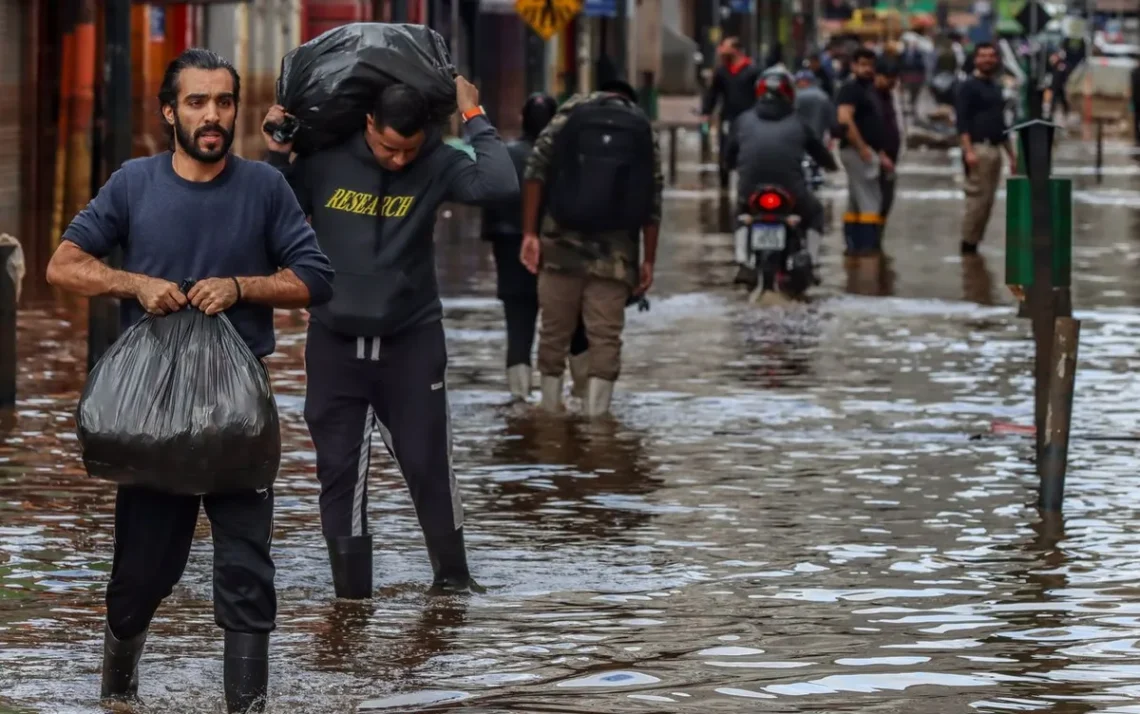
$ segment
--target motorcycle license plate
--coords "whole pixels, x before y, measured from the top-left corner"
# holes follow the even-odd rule
[[[786,226],[782,224],[758,223],[751,226],[751,248],[756,251],[783,251],[786,246]]]

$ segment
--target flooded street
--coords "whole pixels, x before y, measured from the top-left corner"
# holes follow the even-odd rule
[[[280,609],[271,649],[271,711],[312,713],[437,711],[490,712],[1140,712],[1140,386],[1133,374],[1140,362],[1140,169],[1121,144],[1107,146],[1104,184],[1094,183],[1091,146],[1074,140],[1057,149],[1054,173],[1075,177],[1073,303],[1083,321],[1065,518],[1041,522],[1029,439],[991,434],[993,422],[1032,423],[1032,342],[1004,282],[1004,191],[979,257],[957,256],[962,198],[956,162],[940,152],[904,155],[896,207],[887,229],[887,259],[845,266],[841,253],[842,178],[831,176],[823,195],[833,220],[825,255],[825,279],[812,304],[783,311],[759,310],[730,288],[732,249],[713,190],[701,188],[693,152],[681,157],[678,185],[669,192],[651,311],[630,311],[612,424],[546,416],[507,401],[503,368],[504,332],[489,247],[460,212],[441,221],[439,264],[445,299],[456,466],[463,490],[472,570],[488,592],[468,597],[427,598],[430,568],[405,486],[377,438],[369,494],[379,592],[371,603],[335,602],[319,523],[314,456],[303,419],[303,320],[279,312],[279,351],[270,360],[287,446],[278,483],[275,546]],[[20,314],[20,406],[0,423],[0,712],[96,713],[104,588],[111,562],[113,487],[83,475],[72,417],[83,379],[86,336],[57,309],[35,305]],[[141,695],[157,713],[222,711],[222,638],[212,616],[209,530],[204,515],[186,576],[157,614],[141,667]]]

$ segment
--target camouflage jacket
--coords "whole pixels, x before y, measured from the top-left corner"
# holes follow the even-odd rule
[[[544,269],[572,274],[624,281],[633,288],[638,284],[640,243],[640,233],[618,232],[614,233],[586,234],[562,229],[547,215],[542,220],[542,260]],[[629,101],[617,95],[601,92],[595,92],[587,95],[576,95],[565,102],[536,141],[527,163],[524,180],[536,180],[545,183],[553,160],[555,140],[574,108],[583,104],[606,99],[621,101]],[[651,222],[660,223],[664,180],[661,168],[660,146],[654,134],[654,201]]]

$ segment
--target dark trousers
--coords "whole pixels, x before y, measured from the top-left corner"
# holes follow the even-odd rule
[[[539,310],[537,291],[537,277],[522,266],[520,259],[522,236],[518,234],[504,234],[491,236],[498,281],[497,293],[503,304],[506,322],[507,342],[506,366],[530,365],[536,331],[536,326]],[[586,351],[588,347],[584,323],[580,317],[571,345],[571,355],[578,355]]]
[[[132,638],[147,629],[162,600],[169,596],[182,575],[188,559],[201,503],[211,522],[213,546],[213,599],[216,624],[225,630],[244,633],[265,633],[274,630],[277,604],[274,584],[275,568],[270,553],[273,530],[273,491],[207,495],[203,497],[172,495],[138,487],[119,486],[116,499],[114,531],[114,553],[111,578],[106,591],[107,622],[113,634],[120,640]]]
[[[367,508],[367,486],[372,432],[376,429],[402,472],[430,550],[445,542],[462,526],[463,514],[458,488],[451,462],[451,429],[446,382],[447,354],[442,324],[437,321],[389,338],[352,337],[334,333],[311,319],[305,352],[307,385],[304,413],[317,454],[317,475],[321,485],[320,506],[323,533],[327,538],[368,535]]]
[[[894,202],[896,189],[897,175],[893,173],[887,175],[885,172],[880,174],[880,179],[882,195],[881,215],[885,221],[889,215]]]
[[[539,309],[537,294],[529,297],[522,296],[503,299],[507,333],[507,368],[521,364],[532,365],[531,357],[536,331],[536,326]],[[571,357],[587,352],[588,346],[584,322],[580,315],[578,324],[571,341],[570,350]]]

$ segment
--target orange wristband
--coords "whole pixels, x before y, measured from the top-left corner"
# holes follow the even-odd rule
[[[473,118],[477,116],[485,115],[484,107],[478,106],[461,113],[461,116],[464,122],[468,122]]]

